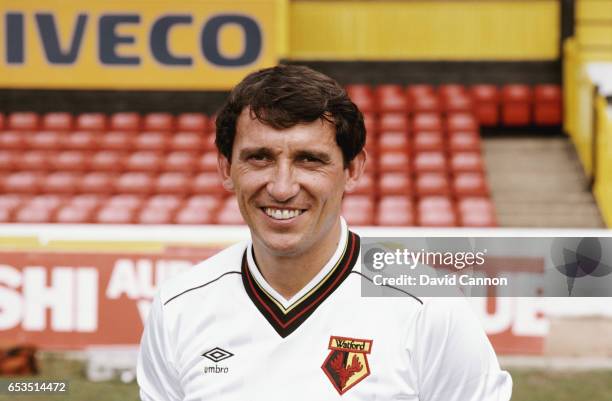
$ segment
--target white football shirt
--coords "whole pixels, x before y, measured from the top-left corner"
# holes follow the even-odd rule
[[[397,297],[367,298],[360,295],[365,274],[360,272],[359,237],[348,230],[342,220],[342,235],[334,255],[315,278],[291,299],[286,300],[267,284],[255,264],[251,244],[245,242],[232,246],[163,285],[153,302],[142,339],[137,371],[142,401],[208,400],[223,401],[291,401],[336,400],[505,401],[510,399],[512,384],[509,374],[501,370],[493,350],[479,322],[463,299],[429,299],[425,301],[397,292]]]

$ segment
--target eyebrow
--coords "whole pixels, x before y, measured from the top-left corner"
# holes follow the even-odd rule
[[[256,148],[246,148],[241,150],[238,157],[242,160],[245,160],[254,155],[261,156],[270,157],[270,158],[274,157],[274,152],[270,148],[264,147],[260,147]],[[331,158],[329,154],[325,152],[321,151],[309,150],[298,150],[293,155],[294,158],[307,157],[317,159],[324,163],[331,163]]]
[[[319,160],[324,163],[328,163],[332,160],[328,153],[317,151],[303,150],[301,151],[296,152],[295,157],[297,158],[302,157],[306,157],[315,159]]]
[[[239,159],[244,160],[252,156],[256,155],[261,156],[265,156],[269,157],[273,156],[273,153],[271,149],[264,147],[260,147],[258,148],[248,148],[241,150],[239,155]]]

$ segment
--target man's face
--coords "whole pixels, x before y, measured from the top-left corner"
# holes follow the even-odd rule
[[[266,125],[251,117],[246,108],[239,117],[233,146],[231,163],[223,156],[219,156],[219,168],[226,188],[235,192],[241,212],[251,231],[255,243],[262,246],[273,255],[280,256],[300,255],[315,248],[319,242],[331,239],[339,219],[343,192],[353,188],[363,169],[365,154],[361,153],[344,169],[342,152],[335,139],[335,128],[329,123],[322,120],[297,125],[288,129],[278,130]]]

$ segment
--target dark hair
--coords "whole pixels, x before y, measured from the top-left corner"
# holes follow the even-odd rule
[[[361,150],[365,143],[365,127],[362,114],[354,103],[349,98],[346,92],[336,81],[325,75],[304,66],[292,65],[280,65],[251,73],[234,87],[216,119],[216,146],[221,153],[231,161],[232,149],[236,132],[237,120],[244,109],[249,108],[252,117],[267,125],[277,129],[287,129],[299,123],[312,122],[318,119],[324,119],[335,126],[337,143],[342,150],[345,167]]]

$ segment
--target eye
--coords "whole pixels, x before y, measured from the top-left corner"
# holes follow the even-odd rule
[[[319,163],[323,162],[318,158],[310,155],[303,155],[299,157],[298,156],[298,160],[305,163]]]

